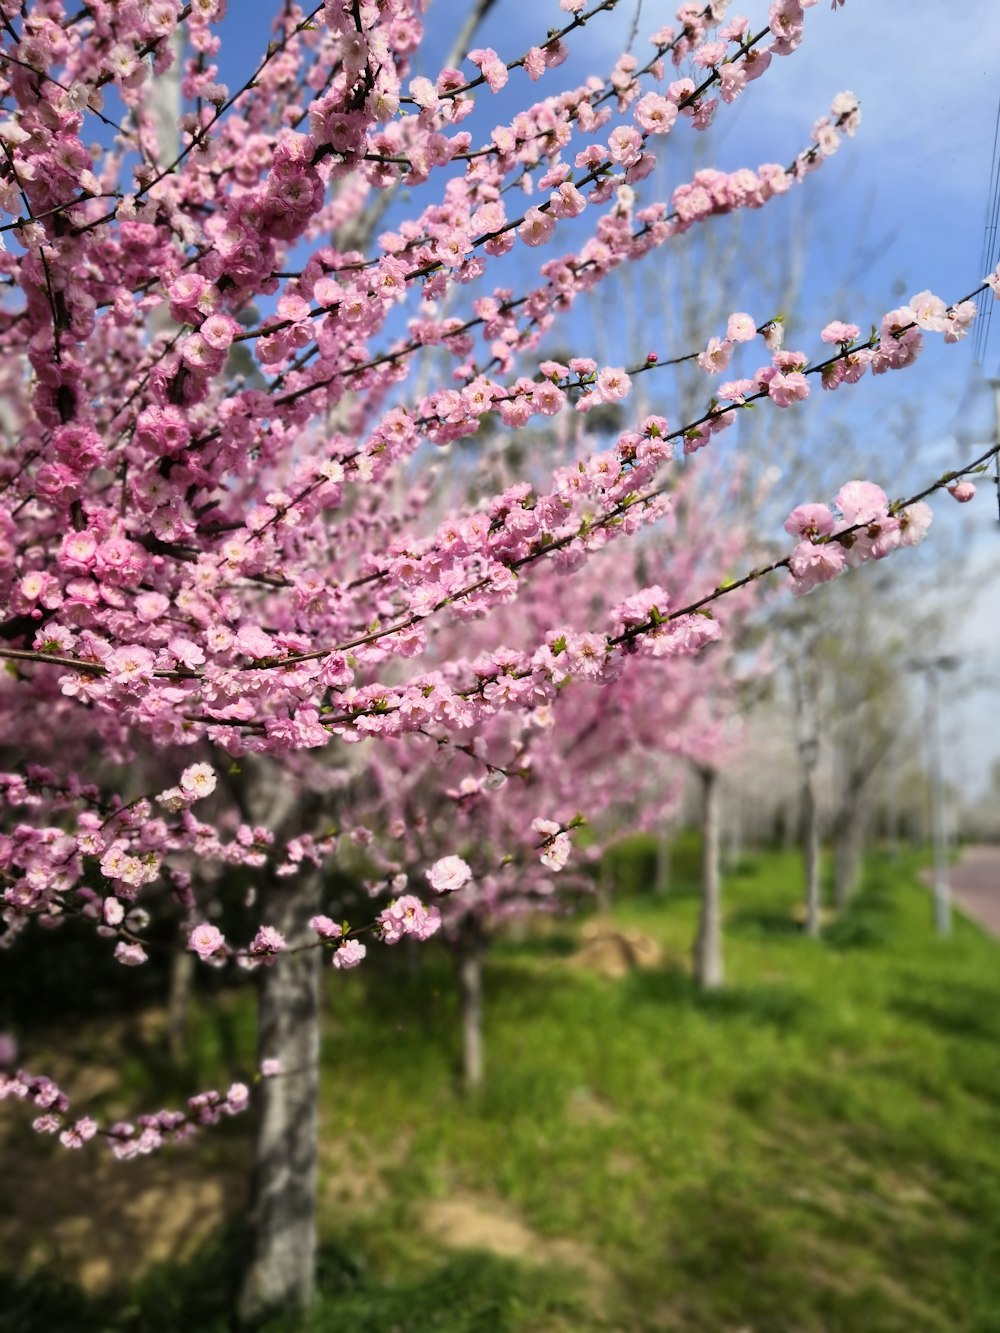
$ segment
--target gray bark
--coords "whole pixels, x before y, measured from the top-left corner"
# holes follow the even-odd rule
[[[657,894],[665,895],[669,892],[671,875],[671,837],[665,828],[660,833],[657,839],[656,864],[656,877],[655,890]]]
[[[721,924],[720,828],[720,808],[718,774],[714,769],[704,768],[699,771],[702,788],[702,823],[701,910],[694,950],[694,975],[699,988],[710,990],[720,988],[724,981]]]
[[[186,938],[179,939],[171,960],[167,1012],[167,1043],[170,1056],[175,1063],[183,1058],[187,1040],[190,1002],[194,984],[195,956],[186,946]],[[189,923],[182,923],[182,934],[188,929]]]
[[[484,942],[479,937],[462,942],[457,958],[462,1032],[463,1086],[466,1093],[472,1096],[482,1088],[484,1078],[483,981]]]
[[[152,88],[150,106],[155,126],[158,155],[157,166],[162,169],[170,164],[179,153],[179,123],[182,107],[181,86],[185,44],[183,27],[179,25],[169,40],[174,59],[169,69],[153,76],[151,82]]]
[[[856,891],[860,880],[862,857],[864,842],[865,809],[859,793],[845,801],[840,810],[836,832],[834,863],[835,899],[838,910],[842,910]]]
[[[807,770],[804,776],[802,793],[803,847],[806,881],[806,933],[816,939],[820,934],[820,857],[818,809],[812,772]]]
[[[951,931],[951,896],[948,866],[947,829],[945,803],[939,672],[945,659],[930,662],[927,672],[928,699],[927,706],[928,717],[927,730],[929,753],[934,858],[933,885],[935,928],[940,935],[947,936]]]
[[[272,1309],[304,1309],[313,1302],[315,1284],[320,981],[324,952],[314,947],[301,952],[281,954],[273,964],[261,967],[258,977],[258,1060],[280,1058],[283,1073],[262,1081],[258,1097],[250,1219],[249,1255],[239,1299],[239,1317],[245,1324]],[[281,932],[289,949],[311,940],[307,920],[319,910],[322,882],[319,870],[309,869],[289,881],[268,877],[261,898],[261,920]]]

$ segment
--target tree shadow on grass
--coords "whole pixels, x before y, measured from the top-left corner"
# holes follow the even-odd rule
[[[746,909],[728,914],[726,922],[726,933],[752,940],[770,940],[776,938],[800,938],[802,934],[802,926],[789,911]]]
[[[235,1236],[229,1236],[205,1246],[195,1259],[182,1266],[167,1265],[156,1269],[134,1287],[93,1295],[65,1278],[56,1266],[41,1268],[24,1275],[0,1271],[0,1333],[175,1333],[183,1328],[202,1333],[227,1333],[231,1326],[232,1295],[235,1290],[235,1261],[237,1252]]]
[[[579,939],[572,931],[554,931],[549,933],[530,936],[513,944],[502,940],[492,954],[493,957],[502,958],[509,957],[545,960],[566,958],[574,954],[579,948]]]
[[[896,921],[898,910],[893,881],[880,872],[870,877],[861,890],[852,897],[839,917],[823,931],[824,943],[839,950],[867,949],[880,947],[888,943],[896,932]]]
[[[664,969],[635,971],[621,982],[625,1004],[684,1008],[716,1017],[722,1020],[732,1018],[789,1030],[807,1023],[815,1009],[815,1002],[808,994],[792,987],[758,985],[725,987],[716,991],[700,990],[689,974],[677,968]]]
[[[992,988],[970,984],[962,986],[951,985],[946,991],[931,992],[926,981],[898,995],[891,1002],[891,1009],[903,1017],[927,1027],[946,1037],[972,1038],[988,1042],[994,1045],[1000,1044],[1000,1007],[997,1002],[997,991]]]
[[[383,1333],[423,1333],[426,1329],[451,1333],[508,1333],[547,1326],[552,1321],[563,1327],[588,1328],[587,1310],[571,1275],[475,1252],[452,1255],[436,1266],[422,1265],[401,1279],[391,1280],[369,1268],[361,1251],[328,1243],[319,1250],[317,1305],[307,1314],[273,1314],[254,1325],[258,1333]],[[68,1283],[52,1268],[21,1277],[0,1270],[0,1333],[233,1333],[235,1298],[244,1243],[240,1230],[231,1227],[188,1265],[159,1267],[133,1287],[95,1297]]]
[[[916,1327],[939,1333],[952,1327],[944,1312],[924,1303],[905,1283],[879,1279],[868,1264],[858,1263],[851,1236],[839,1237],[834,1227],[798,1209],[783,1189],[769,1199],[760,1195],[759,1185],[734,1169],[721,1171],[715,1178],[679,1196],[677,1221],[671,1236],[671,1252],[691,1328],[766,1328],[769,1333],[799,1333],[804,1329],[822,1329],[829,1333],[906,1333]]]

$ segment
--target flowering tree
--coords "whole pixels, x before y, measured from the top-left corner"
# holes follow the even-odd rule
[[[738,623],[755,599],[752,585],[721,607],[719,643],[697,660],[665,640],[659,651],[623,660],[610,689],[600,636],[587,629],[599,615],[611,618],[618,633],[648,616],[651,594],[666,600],[665,581],[681,596],[722,580],[728,571],[752,559],[747,531],[723,519],[737,479],[702,487],[705,475],[688,471],[671,494],[671,508],[653,542],[635,542],[629,550],[596,553],[570,581],[551,568],[541,569],[514,604],[437,636],[436,649],[447,663],[464,651],[474,662],[480,642],[492,674],[498,640],[514,653],[545,635],[557,649],[555,679],[560,688],[553,699],[529,710],[498,714],[478,726],[443,737],[425,733],[370,745],[365,767],[373,789],[350,802],[352,833],[378,865],[365,887],[372,896],[395,895],[391,916],[422,911],[411,887],[424,881],[425,867],[447,863],[468,877],[461,893],[447,893],[426,926],[442,930],[456,957],[462,1001],[463,1061],[466,1087],[477,1088],[483,1079],[482,958],[496,924],[526,910],[555,910],[593,891],[592,867],[611,841],[632,830],[654,827],[677,812],[687,763],[717,767],[735,750],[734,718],[740,681],[731,657]],[[572,858],[572,830],[586,818],[584,857]],[[502,676],[488,691],[511,689],[513,683]],[[556,606],[563,620],[553,636],[552,619]],[[631,595],[652,577],[655,588]]]
[[[561,0],[563,24],[517,58],[480,48],[434,78],[410,75],[424,33],[417,0],[329,0],[308,10],[282,3],[261,58],[233,88],[219,81],[221,0],[89,0],[76,12],[57,0],[0,0],[0,236],[0,332],[4,446],[0,467],[0,653],[6,660],[0,857],[7,941],[31,923],[90,918],[124,966],[144,963],[143,913],[172,900],[202,960],[260,968],[261,1072],[268,1074],[259,1090],[254,1250],[243,1309],[311,1297],[318,975],[324,949],[341,968],[361,961],[364,934],[424,933],[430,908],[345,926],[323,912],[321,865],[332,849],[326,780],[311,753],[418,734],[484,737],[500,715],[544,709],[569,677],[620,687],[631,658],[698,654],[719,635],[713,603],[780,567],[801,591],[922,537],[930,518],[921,496],[892,504],[874,483],[848,481],[831,506],[799,505],[787,523],[796,545],[788,556],[679,605],[671,587],[633,590],[627,615],[597,615],[574,652],[556,617],[515,648],[478,639],[475,658],[464,649],[463,627],[512,603],[542,573],[570,577],[596,554],[666,516],[673,450],[697,453],[753,403],[775,410],[916,360],[925,330],[961,338],[975,310],[922,293],[863,338],[857,325],[828,324],[821,357],[781,348],[781,325],[737,310],[705,349],[677,349],[716,378],[739,356],[741,375],[706,391],[707,408],[692,420],[631,419],[608,448],[422,526],[412,496],[428,454],[475,434],[485,418],[515,431],[533,419],[627,403],[634,377],[664,362],[599,367],[588,355],[541,360],[541,341],[582,292],[717,215],[760,206],[803,181],[858,127],[857,100],[842,93],[790,164],[697,173],[660,200],[643,194],[667,136],[702,128],[802,40],[807,0],[775,0],[759,32],[713,3],[681,5],[676,23],[653,33],[647,59],[625,53],[606,77],[560,89],[556,72],[581,26],[613,9],[618,0]],[[21,1071],[0,1088],[36,1107],[35,1127],[72,1147],[100,1135],[125,1159],[247,1106],[247,1087],[195,1095],[186,1108],[107,1126],[73,1115],[62,1092],[43,1076]],[[251,939],[227,941],[199,904],[200,869],[217,862],[256,871],[261,925]],[[163,154],[152,93],[180,44],[186,40],[180,150]],[[475,138],[477,105],[511,81],[525,94],[521,110]],[[465,875],[448,854],[427,873],[431,891],[462,890]],[[567,832],[539,789],[537,814],[549,849]],[[356,248],[385,195],[397,200],[378,239]],[[509,187],[529,176],[539,201],[521,211]]]

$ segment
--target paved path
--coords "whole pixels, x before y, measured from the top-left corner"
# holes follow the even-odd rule
[[[950,867],[950,879],[955,906],[996,937],[1000,938],[1000,846],[970,846],[965,850],[959,863]]]

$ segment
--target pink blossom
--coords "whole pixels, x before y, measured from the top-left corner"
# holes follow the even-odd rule
[[[147,961],[148,956],[141,945],[133,942],[119,941],[115,949],[115,959],[120,963],[126,966],[137,966]]]
[[[216,774],[209,764],[196,764],[190,766],[183,771],[180,781],[180,786],[183,791],[189,794],[192,799],[200,799],[209,795],[215,790],[217,782]]]
[[[249,947],[249,953],[252,957],[261,959],[265,961],[271,961],[286,948],[285,940],[281,933],[272,927],[263,924],[258,929]]]
[[[783,55],[791,53],[800,43],[802,38],[804,17],[800,0],[772,0],[769,15],[769,26],[776,39],[772,45],[772,49],[776,54]]]
[[[967,336],[975,321],[977,313],[977,306],[973,300],[960,301],[952,307],[948,315],[943,339],[947,343],[953,343],[961,340]]]
[[[784,323],[780,317],[770,321],[764,326],[763,335],[766,346],[773,352],[779,350],[782,346],[784,335]]]
[[[451,893],[463,888],[472,878],[471,867],[458,855],[447,855],[433,864],[426,872],[427,879],[433,889],[440,893]]]
[[[497,92],[505,86],[508,80],[508,72],[505,64],[492,48],[471,50],[468,54],[468,59],[479,67],[484,78],[493,93]]]
[[[726,337],[729,342],[744,343],[752,340],[756,335],[756,325],[751,315],[743,312],[737,312],[728,317]]]
[[[432,82],[423,76],[418,76],[411,80],[409,87],[410,95],[417,106],[424,110],[435,111],[439,104],[439,98]]]
[[[555,221],[549,212],[544,212],[537,208],[529,208],[521,225],[517,230],[518,236],[529,246],[534,247],[544,244],[550,240],[555,230]]]
[[[794,586],[796,593],[808,592],[814,587],[838,576],[846,566],[846,554],[842,546],[835,542],[815,544],[806,539],[795,547],[789,559],[789,567],[795,581]]]
[[[366,953],[366,946],[353,939],[344,942],[334,951],[331,964],[339,969],[348,969],[358,966],[364,958]]]
[[[743,403],[748,396],[756,392],[758,387],[754,379],[742,379],[737,381],[725,382],[716,389],[716,396],[721,400],[739,404]]]
[[[216,927],[208,923],[199,923],[190,933],[188,939],[188,948],[194,952],[202,959],[208,959],[216,956],[226,950],[226,943],[222,932]]]
[[[607,367],[599,371],[596,382],[596,391],[601,402],[608,402],[618,401],[627,397],[631,389],[631,379],[622,367]]]
[[[949,493],[960,503],[966,503],[974,497],[975,493],[975,485],[971,482],[967,480],[962,480],[948,486]]]
[[[629,167],[638,161],[642,148],[642,136],[636,129],[626,126],[620,126],[611,132],[609,139],[609,155],[612,161]]]
[[[540,854],[540,861],[548,868],[554,871],[558,871],[564,868],[568,861],[572,850],[572,845],[568,834],[564,831],[556,834],[548,841]]]
[[[860,105],[855,95],[849,91],[845,91],[838,94],[831,105],[831,115],[839,126],[848,137],[853,137],[859,127],[861,119]]]
[[[944,332],[949,326],[949,317],[946,303],[940,298],[927,291],[922,291],[911,298],[908,304],[915,322],[920,328],[934,332]]]
[[[636,104],[633,113],[636,124],[648,134],[667,134],[675,123],[678,113],[676,102],[655,92],[650,92],[643,95]]]
[[[560,184],[550,197],[550,213],[553,218],[569,218],[579,216],[586,207],[586,200],[579,190],[571,183],[567,181]]]
[[[845,524],[849,526],[869,523],[885,515],[888,509],[888,499],[884,491],[874,483],[859,480],[846,483],[835,496],[834,503],[841,513]]]
[[[527,51],[524,57],[524,69],[531,81],[537,81],[543,74],[547,66],[545,54],[542,48],[534,46]]]
[[[238,323],[229,316],[218,314],[213,314],[206,319],[200,327],[199,332],[202,338],[212,350],[221,351],[229,347],[241,331]]]
[[[427,907],[412,895],[404,895],[396,900],[379,914],[377,920],[381,928],[383,941],[392,945],[406,936],[411,936],[422,941],[431,937],[441,927],[441,915],[436,907]]]
[[[225,1100],[227,1104],[226,1109],[231,1114],[237,1114],[246,1109],[249,1104],[249,1089],[245,1084],[237,1082],[231,1085],[227,1092]]]
[[[925,538],[933,520],[933,512],[927,504],[921,501],[913,504],[901,510],[899,514],[900,546],[911,546],[919,544]]]
[[[809,396],[809,383],[805,376],[798,372],[792,372],[787,374],[777,371],[769,379],[767,386],[768,397],[779,407],[787,407],[796,402],[801,401]]]
[[[732,343],[727,339],[722,341],[714,335],[709,341],[707,348],[697,358],[699,366],[708,374],[717,374],[727,369],[730,363],[732,354]]]
[[[819,537],[831,534],[835,527],[834,517],[827,506],[818,504],[804,504],[796,507],[784,522],[785,531],[792,535],[812,537]]]
[[[89,1117],[83,1117],[72,1126],[63,1131],[60,1135],[60,1141],[64,1147],[75,1149],[81,1148],[83,1144],[93,1138],[98,1131],[98,1126],[96,1121]]]
[[[727,103],[733,102],[745,88],[749,77],[749,72],[744,62],[735,63],[727,61],[719,70],[719,81],[720,95],[723,101]]]
[[[843,345],[850,344],[860,337],[861,330],[857,325],[845,323],[840,321],[832,321],[824,327],[820,335],[822,340],[827,343]]]
[[[170,639],[168,643],[168,650],[172,653],[179,665],[192,670],[204,664],[205,660],[205,654],[201,647],[190,639],[177,635]]]
[[[133,684],[149,678],[152,674],[154,667],[154,656],[149,650],[138,645],[128,645],[114,650],[109,656],[105,664],[112,681],[123,684]]]
[[[316,915],[309,919],[309,927],[324,939],[336,939],[341,937],[343,933],[342,927],[326,915]]]
[[[819,156],[825,158],[833,155],[839,147],[841,141],[840,134],[827,118],[823,118],[813,126],[812,136]]]

